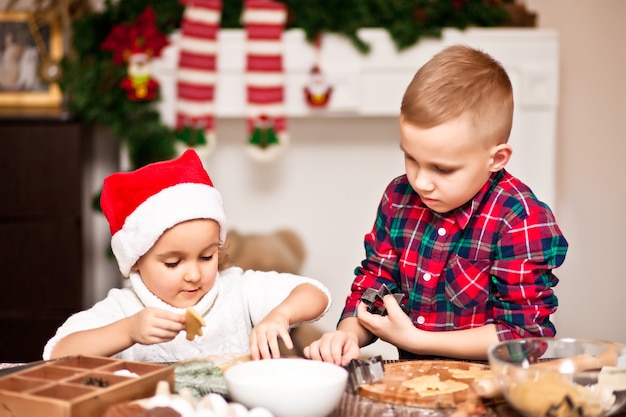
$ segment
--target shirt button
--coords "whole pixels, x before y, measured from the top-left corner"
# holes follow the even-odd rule
[[[424,281],[430,281],[432,277],[430,273],[425,273],[423,276]]]
[[[438,229],[438,232],[439,236],[443,236],[446,235],[446,229],[442,227]]]
[[[425,318],[423,316],[419,316],[417,319],[417,323],[420,324],[424,324],[425,322]]]

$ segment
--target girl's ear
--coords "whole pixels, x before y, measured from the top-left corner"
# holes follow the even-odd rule
[[[504,168],[510,159],[512,154],[512,150],[511,146],[506,143],[502,143],[495,146],[491,149],[490,168],[489,166],[491,172],[495,172],[499,171]]]

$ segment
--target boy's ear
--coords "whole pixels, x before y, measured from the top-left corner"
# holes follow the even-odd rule
[[[495,172],[499,171],[504,168],[510,159],[512,154],[512,150],[511,146],[506,143],[502,143],[497,145],[492,148],[490,162],[490,171]]]

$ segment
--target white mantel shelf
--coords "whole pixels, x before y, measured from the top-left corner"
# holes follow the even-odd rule
[[[320,61],[322,69],[334,88],[331,104],[322,111],[309,108],[305,102],[302,90],[309,78],[309,72],[314,62],[314,48],[306,41],[303,30],[294,29],[286,31],[283,36],[286,95],[286,111],[289,116],[336,115],[397,116],[402,95],[406,86],[418,68],[444,47],[459,43],[481,48],[502,62],[511,76],[518,106],[555,107],[558,99],[558,37],[556,31],[533,29],[474,28],[466,30],[445,29],[440,39],[424,38],[412,47],[399,52],[384,29],[360,29],[359,36],[372,47],[368,54],[362,54],[343,36],[330,34],[323,37]],[[246,101],[244,76],[245,60],[245,34],[244,30],[224,29],[218,35],[218,65],[215,113],[218,117],[243,117],[246,112]],[[173,118],[173,103],[175,95],[175,74],[178,51],[178,34],[171,36],[171,44],[164,50],[162,58],[154,61],[155,75],[161,83],[163,101],[161,105],[164,121],[171,125]]]
[[[313,47],[306,40],[303,30],[293,29],[285,32],[283,38],[285,78],[285,106],[288,117],[294,119],[310,117],[322,118],[397,117],[403,92],[416,70],[441,49],[454,44],[464,44],[482,49],[500,61],[509,73],[513,85],[516,106],[514,124],[510,142],[515,150],[508,168],[528,184],[552,207],[555,202],[555,148],[559,77],[559,50],[558,33],[553,30],[526,28],[473,28],[463,31],[452,29],[444,30],[441,38],[425,38],[412,47],[399,52],[384,29],[360,29],[359,36],[372,46],[368,54],[359,53],[349,40],[343,36],[328,34],[323,37],[319,64],[334,88],[330,105],[322,110],[309,108],[304,99],[303,88],[308,81],[315,54]],[[241,118],[246,116],[245,51],[245,34],[244,30],[224,29],[218,33],[218,64],[215,106],[216,118]],[[164,123],[173,127],[175,95],[175,77],[178,52],[178,33],[171,36],[171,43],[163,52],[162,57],[154,62],[154,72],[161,85],[162,100],[158,106]]]

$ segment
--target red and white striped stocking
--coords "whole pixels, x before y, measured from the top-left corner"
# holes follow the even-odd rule
[[[281,153],[288,143],[287,125],[284,104],[284,87],[282,34],[285,26],[287,14],[286,6],[282,3],[270,0],[245,0],[242,20],[246,31],[246,76],[248,112],[247,117],[247,131],[249,135],[247,149],[252,157],[263,162],[272,160]]]
[[[221,18],[222,0],[180,0],[185,6],[180,33],[180,52],[177,75],[176,127],[181,141],[180,146],[194,146],[205,156],[212,151],[216,143],[214,116],[214,96],[216,80],[217,44],[217,37]]]

